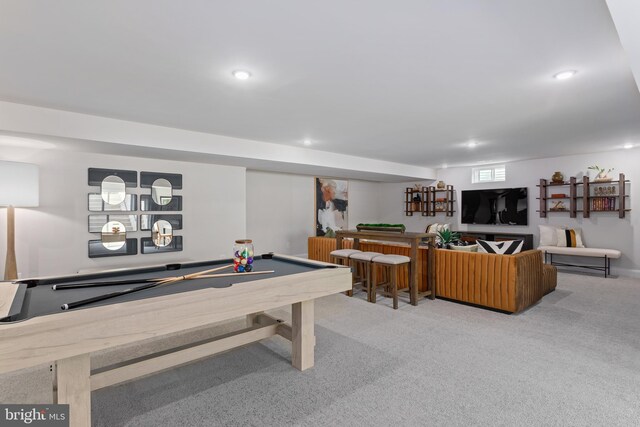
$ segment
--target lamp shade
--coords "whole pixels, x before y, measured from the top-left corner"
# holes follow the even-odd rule
[[[39,170],[37,165],[17,162],[0,161],[0,206],[29,207],[37,207],[39,204]]]

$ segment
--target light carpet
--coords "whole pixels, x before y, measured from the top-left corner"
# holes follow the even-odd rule
[[[124,385],[104,389],[93,394],[93,420],[95,426],[300,426],[472,425],[539,426],[627,426],[640,424],[640,280],[621,278],[611,279],[560,273],[558,289],[522,314],[509,315],[441,300],[422,300],[417,308],[402,302],[399,310],[393,311],[387,298],[375,305],[365,302],[362,293],[353,298],[337,295],[319,300],[316,306],[316,366],[302,373],[290,366],[290,344],[278,337]],[[0,402],[41,403],[51,401],[51,393],[46,384],[50,374],[45,367],[0,377]],[[101,354],[94,360],[94,366],[104,365],[124,356],[143,355],[149,347],[135,346],[118,351]],[[158,348],[190,338],[199,340],[210,332],[202,331],[154,345]]]

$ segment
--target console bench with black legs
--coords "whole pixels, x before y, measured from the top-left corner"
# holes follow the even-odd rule
[[[549,246],[541,246],[537,248],[545,253],[545,263],[557,266],[574,267],[582,268],[600,271],[604,272],[604,278],[608,277],[611,273],[611,269],[610,265],[611,259],[616,259],[620,258],[622,254],[619,250],[611,249],[589,248],[563,247]],[[598,258],[602,260],[602,264],[593,265],[591,264],[576,264],[565,262],[559,262],[554,259],[554,255],[577,257]]]

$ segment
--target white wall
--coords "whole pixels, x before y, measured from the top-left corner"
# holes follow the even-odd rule
[[[403,183],[385,183],[381,184],[378,190],[380,199],[380,216],[378,222],[404,224],[407,230],[413,232],[424,232],[427,225],[436,222],[451,222],[449,221],[444,221],[445,215],[440,213],[435,217],[429,217],[423,216],[419,213],[414,213],[413,216],[406,216],[404,212],[405,204],[405,190],[409,187],[413,188],[416,183],[422,186],[434,185],[434,181],[414,181]]]
[[[623,259],[612,261],[612,266],[618,274],[640,276],[640,239],[639,217],[640,213],[640,174],[637,169],[640,162],[640,149],[618,150],[605,153],[548,158],[515,162],[506,164],[507,181],[502,183],[482,184],[471,184],[471,167],[440,169],[437,177],[456,188],[456,201],[460,200],[461,190],[492,188],[519,187],[529,187],[529,226],[485,226],[460,224],[459,202],[456,202],[456,214],[448,218],[443,214],[438,214],[434,217],[405,217],[403,211],[403,195],[404,187],[412,185],[388,184],[383,185],[384,200],[394,201],[385,204],[382,212],[384,221],[404,223],[413,231],[422,231],[430,222],[450,222],[454,229],[474,231],[494,230],[505,232],[518,232],[535,234],[534,245],[538,244],[538,224],[577,227],[583,228],[583,236],[586,246],[618,249],[623,252]],[[539,207],[539,190],[536,186],[542,177],[549,180],[554,171],[561,171],[567,179],[571,176],[582,176],[587,173],[587,167],[594,164],[604,167],[614,167],[613,177],[622,172],[631,180],[629,206],[633,210],[623,219],[619,219],[616,212],[592,213],[590,218],[582,218],[579,212],[576,219],[569,218],[568,213],[549,213],[547,218],[540,218],[536,211]]]
[[[307,254],[307,238],[315,234],[315,193],[314,177],[288,174],[253,171],[247,171],[247,237],[253,239],[257,253],[273,251],[287,254],[302,255]],[[376,222],[379,217],[379,184],[367,181],[349,180],[348,228],[354,228],[359,222]]]
[[[241,238],[246,235],[245,168],[82,153],[53,150],[32,150],[3,147],[0,153],[0,160],[18,161],[37,164],[40,168],[40,207],[30,209],[16,209],[16,248],[19,273],[24,277],[73,273],[81,269],[95,269],[155,264],[184,260],[197,260],[230,257],[234,239]],[[98,239],[100,235],[87,232],[88,222],[87,193],[99,191],[99,187],[88,187],[87,176],[89,167],[153,171],[183,174],[183,189],[175,192],[183,196],[183,214],[184,229],[175,233],[184,237],[184,250],[180,252],[88,259],[87,241],[91,239]],[[6,222],[6,209],[0,209],[0,265],[4,267],[6,252],[5,238]],[[137,232],[129,235],[136,238],[150,236],[150,232]],[[149,191],[139,188],[126,191],[141,194]]]

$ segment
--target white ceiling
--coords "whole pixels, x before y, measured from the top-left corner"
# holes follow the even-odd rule
[[[640,96],[604,0],[402,0],[323,0],[218,1],[206,0],[114,0],[99,2],[80,0],[0,0],[0,100],[15,102],[261,141],[300,146],[304,138],[315,140],[314,149],[427,167],[451,166],[609,150],[629,142],[640,143]],[[233,79],[231,71],[238,68],[251,70],[254,78],[243,82]],[[565,69],[578,69],[575,79],[556,81],[551,75]],[[480,143],[474,150],[463,146],[471,137]]]

